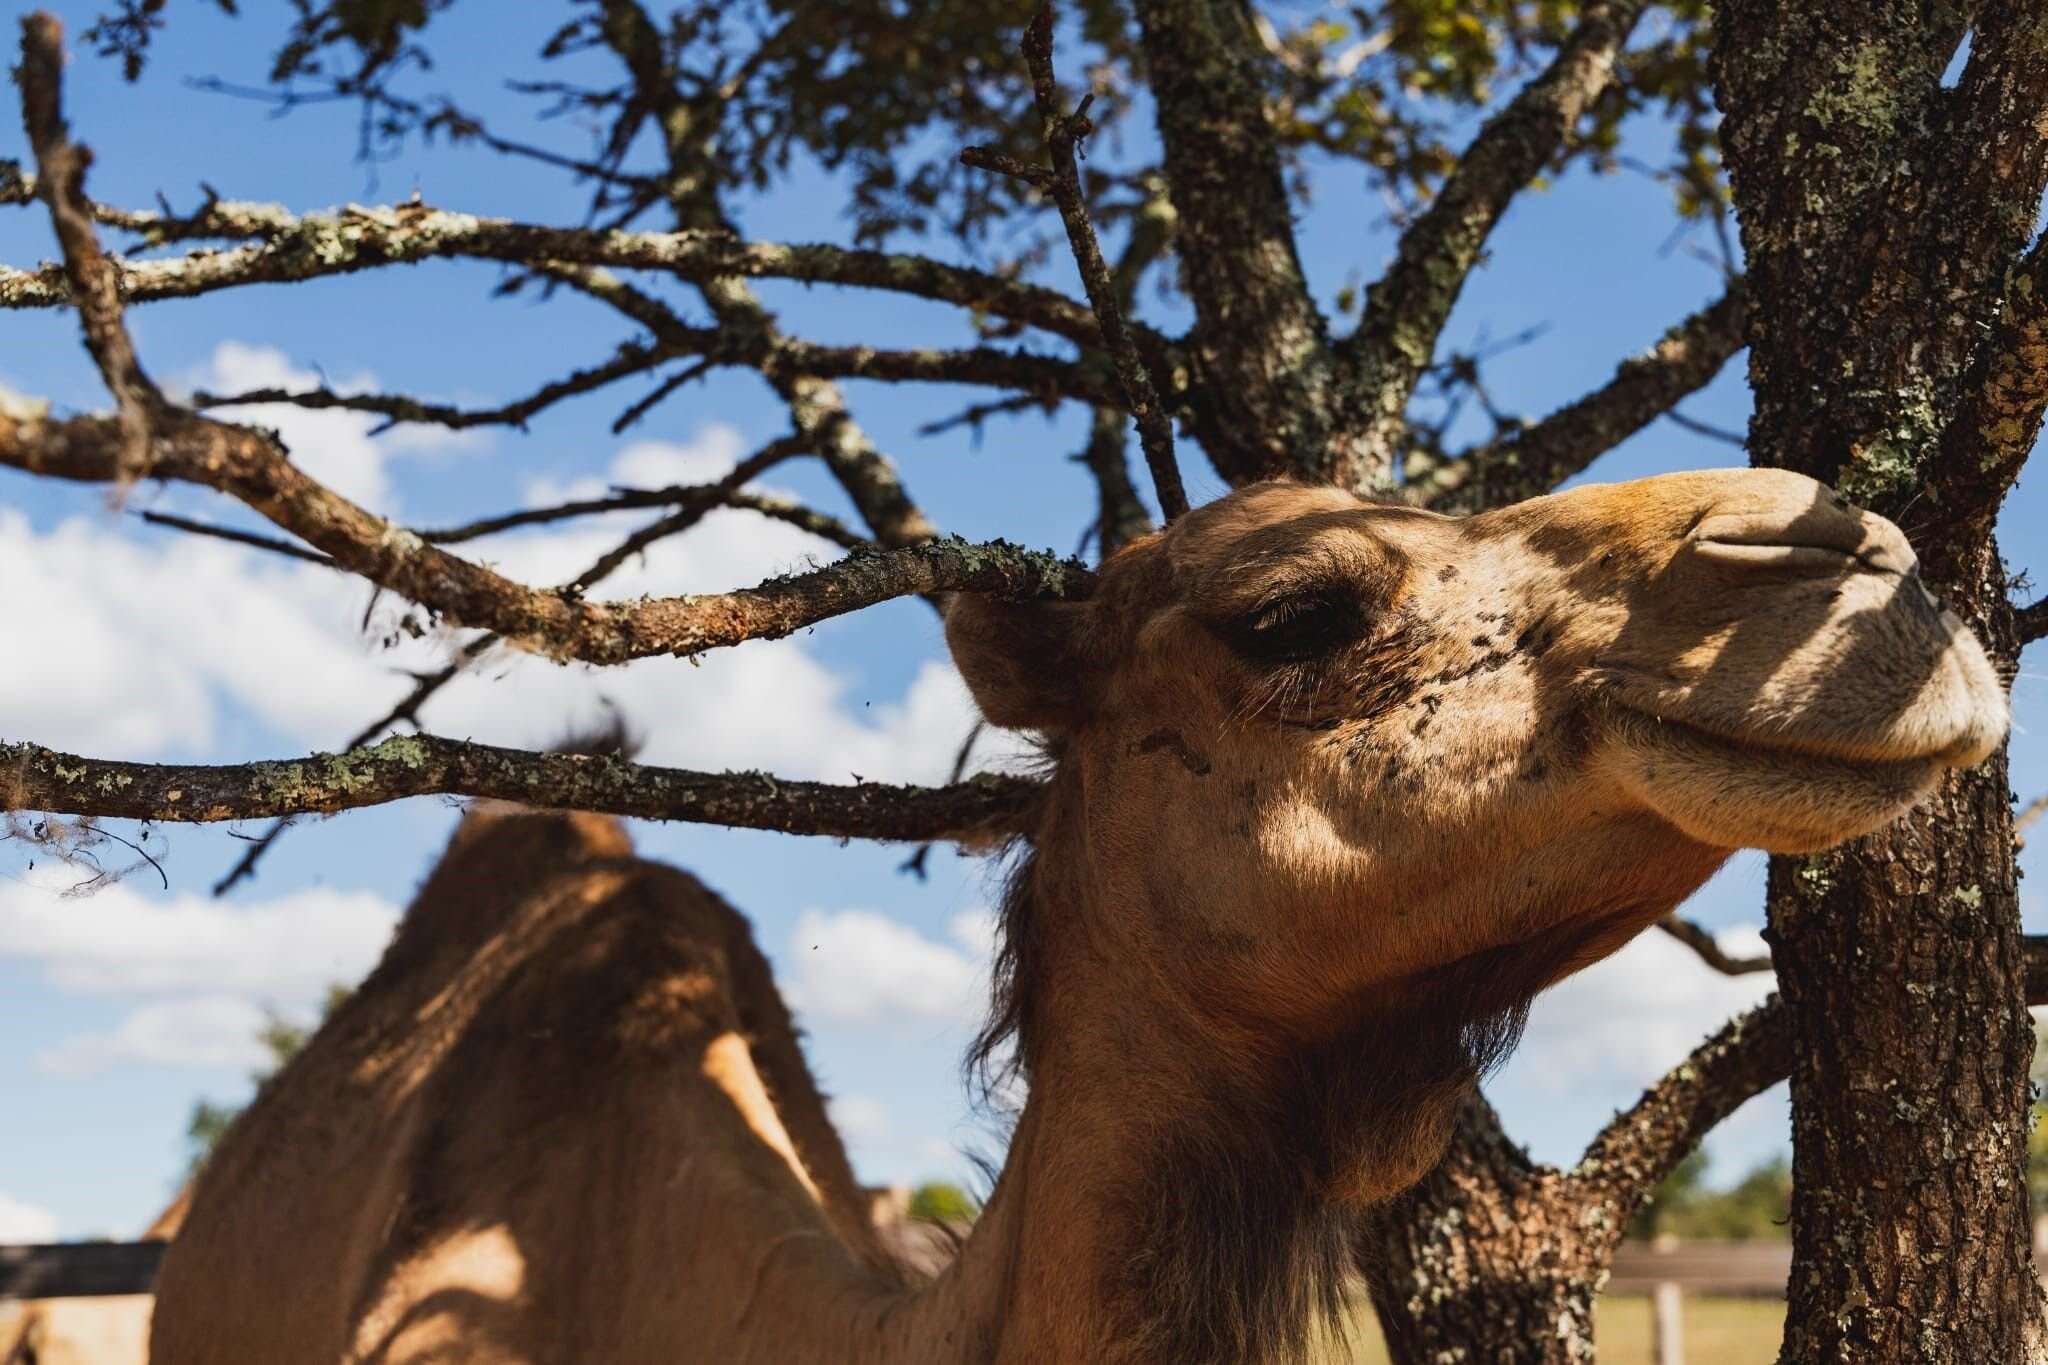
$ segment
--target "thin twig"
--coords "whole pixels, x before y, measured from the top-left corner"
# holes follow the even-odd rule
[[[1667,934],[1692,949],[1706,964],[1722,974],[1733,976],[1774,970],[1770,956],[1735,957],[1724,952],[1711,934],[1698,924],[1672,913],[1658,921],[1656,926]]]
[[[917,429],[917,435],[925,437],[938,435],[962,426],[972,427],[978,435],[981,428],[990,417],[1036,410],[1042,412],[1050,411],[1049,406],[1042,397],[1034,395],[1018,395],[988,402],[973,404],[950,416],[924,424]]]
[[[172,514],[146,510],[137,513],[143,521],[199,535],[250,546],[273,553],[320,565],[329,569],[343,570],[341,566],[328,556],[281,539],[215,525]]]
[[[1746,449],[1748,439],[1742,433],[1731,431],[1691,417],[1674,408],[1664,414],[1665,418],[1681,428],[1702,436],[1731,445],[1738,449]]]
[[[1187,499],[1174,455],[1172,427],[1145,363],[1126,327],[1113,280],[1092,226],[1078,172],[1077,147],[1094,128],[1085,114],[1093,95],[1085,97],[1071,116],[1063,111],[1053,65],[1053,16],[1050,6],[1041,9],[1026,30],[1020,47],[1030,70],[1052,172],[1012,162],[985,149],[970,149],[962,155],[964,163],[1018,175],[1052,194],[1059,208],[1073,253],[1126,400],[1133,415],[1164,519],[1170,523],[1188,510]]]
[[[664,380],[646,395],[629,406],[612,424],[610,430],[613,435],[623,434],[662,401],[685,385],[706,374],[714,365],[709,359],[697,361]]]
[[[301,390],[263,388],[230,395],[195,392],[192,402],[199,409],[270,404],[282,404],[313,410],[338,409],[378,414],[386,418],[386,427],[403,422],[436,425],[453,430],[504,424],[523,430],[531,418],[560,400],[582,394],[655,367],[674,353],[663,347],[628,343],[620,346],[610,359],[544,385],[526,397],[491,409],[469,409],[427,402],[404,395],[367,393],[341,394],[325,389]],[[697,339],[711,345],[711,333]]]
[[[700,498],[716,502],[776,465],[813,449],[813,438],[800,433],[792,433],[769,442],[711,484],[654,490],[616,490],[611,497],[567,503],[549,508],[528,509],[473,521],[456,527],[418,532],[422,539],[433,544],[455,544],[527,525],[541,524],[584,515],[696,501]]]
[[[986,721],[977,719],[970,727],[959,748],[950,771],[949,783],[956,784],[962,780],[974,748],[986,729]],[[928,879],[927,866],[928,857],[934,845],[928,841],[923,843],[899,866],[898,871],[914,875],[921,882]]]
[[[376,739],[388,729],[402,723],[417,724],[418,713],[427,700],[500,640],[488,632],[468,642],[455,660],[435,672],[416,676],[413,689],[383,716],[356,733],[343,748],[353,750]],[[276,819],[262,835],[250,843],[236,863],[211,889],[215,897],[223,896],[242,880],[253,877],[258,864],[268,851],[295,822],[296,816],[288,815]]]

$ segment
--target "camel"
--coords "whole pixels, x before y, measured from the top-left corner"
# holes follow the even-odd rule
[[[153,1297],[145,1293],[82,1297],[62,1297],[0,1303],[0,1365],[143,1365],[147,1358]],[[189,1203],[189,1185],[143,1230],[142,1241],[169,1240],[177,1236]]]
[[[226,1135],[158,1282],[156,1365],[639,1362],[1260,1362],[1294,1360],[1339,1304],[1357,1214],[1414,1183],[1442,1153],[1454,1112],[1544,986],[1608,954],[1695,890],[1737,847],[1813,851],[1879,828],[2003,740],[2004,689],[1976,639],[1923,589],[1903,534],[1802,476],[1729,470],[1589,486],[1462,520],[1282,482],[1235,491],[1110,557],[1086,602],[954,600],[945,627],[953,657],[988,721],[1044,735],[1049,785],[1008,881],[983,1065],[1017,1070],[1026,1094],[987,1208],[948,1267],[919,1284],[883,1254],[780,997],[740,915],[685,873],[634,858],[618,824],[586,814],[479,812],[465,819],[373,974]]]

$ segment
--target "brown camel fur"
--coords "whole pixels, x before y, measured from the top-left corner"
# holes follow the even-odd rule
[[[383,963],[226,1137],[162,1272],[153,1359],[161,1365],[243,1362],[1182,1362],[1294,1360],[1338,1293],[1351,1218],[1417,1179],[1440,1154],[1452,1112],[1540,988],[1612,951],[1691,892],[1738,846],[1812,851],[1882,826],[2005,734],[2004,691],[1977,642],[1924,592],[1899,531],[1791,473],[1730,470],[1579,489],[1462,521],[1287,483],[1237,491],[1113,557],[1089,602],[1009,604],[963,596],[947,619],[953,655],[990,721],[1046,735],[1052,783],[1008,893],[985,1061],[1014,1060],[1029,1089],[991,1204],[954,1262],[929,1285],[908,1287],[880,1253],[777,994],[739,916],[684,874],[633,859],[614,823],[580,815],[471,816],[419,896]]]

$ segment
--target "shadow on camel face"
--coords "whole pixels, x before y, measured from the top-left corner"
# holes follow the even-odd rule
[[[954,656],[991,721],[1048,732],[1060,757],[1060,801],[1078,804],[1089,875],[1121,893],[1110,934],[1119,950],[1159,953],[1262,1018],[1303,1017],[1352,993],[1515,944],[1545,944],[1530,990],[1607,953],[1691,891],[1736,847],[1813,851],[1883,827],[1925,796],[1945,770],[1980,762],[2006,733],[2004,691],[1977,640],[1920,585],[1914,556],[1898,529],[1801,475],[1747,470],[1681,474],[1579,489],[1463,520],[1359,500],[1336,490],[1273,482],[1237,491],[1113,557],[1088,602],[1007,604],[962,597],[947,622]]]

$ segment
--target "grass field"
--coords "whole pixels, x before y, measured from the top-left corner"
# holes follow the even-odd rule
[[[1766,1300],[1687,1298],[1684,1307],[1686,1365],[1753,1365],[1775,1358],[1780,1342],[1784,1311],[1783,1303]],[[1654,1365],[1650,1303],[1646,1297],[1601,1300],[1595,1321],[1599,1365]],[[1368,1314],[1359,1333],[1359,1349],[1351,1359],[1352,1365],[1386,1365],[1386,1354]],[[1338,1365],[1342,1357],[1332,1357],[1329,1365]]]

